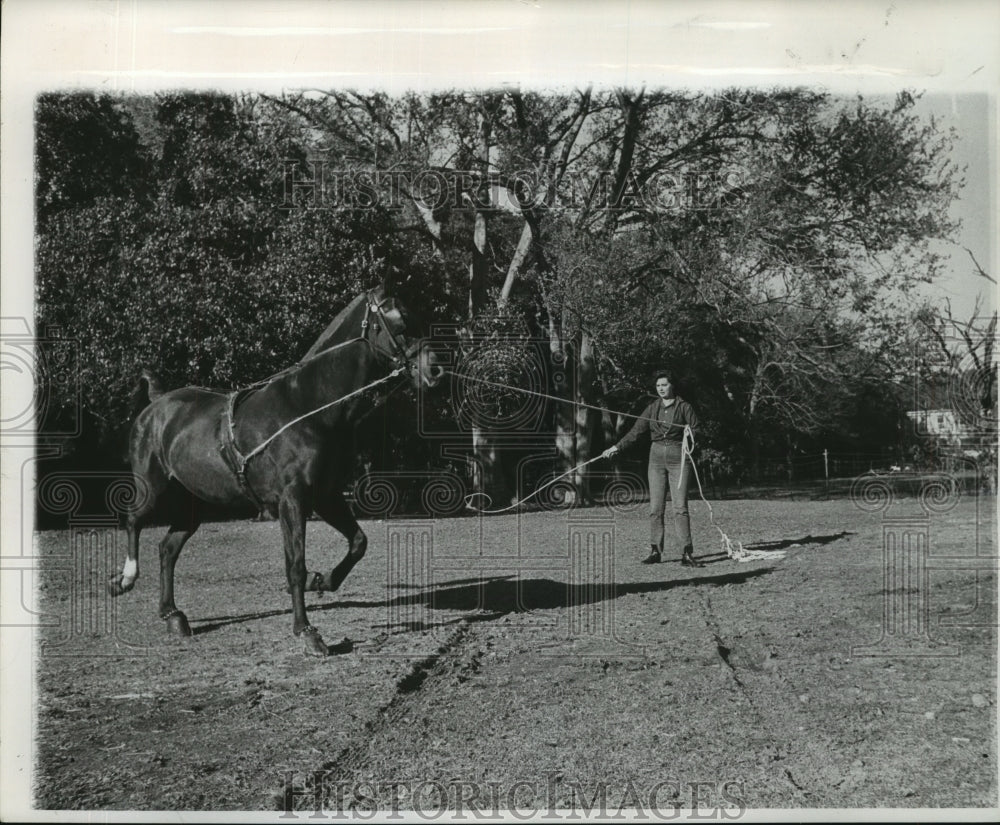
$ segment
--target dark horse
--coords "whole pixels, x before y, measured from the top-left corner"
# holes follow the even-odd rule
[[[384,399],[385,393],[407,372],[417,386],[436,386],[444,373],[433,350],[408,335],[406,309],[380,289],[360,295],[339,314],[298,364],[245,391],[226,393],[191,386],[163,393],[148,372],[140,380],[139,397],[143,407],[132,423],[129,456],[137,488],[136,501],[127,518],[127,557],[122,571],[109,581],[109,592],[118,596],[132,589],[138,574],[138,543],[140,531],[160,499],[166,502],[170,528],[160,544],[160,615],[173,633],[191,635],[189,623],[174,601],[174,570],[180,551],[201,522],[203,503],[246,508],[252,505],[279,518],[283,536],[287,582],[292,602],[294,635],[304,637],[306,653],[323,656],[329,652],[318,631],[308,623],[303,595],[306,589],[335,591],[366,551],[367,540],[343,497],[352,461],[351,426]],[[328,574],[307,576],[304,543],[306,520],[312,510],[344,535],[350,545],[346,557]]]

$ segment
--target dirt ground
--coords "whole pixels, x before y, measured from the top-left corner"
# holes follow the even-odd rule
[[[104,579],[120,567],[123,536],[95,527],[38,533],[40,607],[50,623],[39,632],[34,790],[37,807],[46,809],[233,810],[426,810],[615,811],[624,806],[667,817],[678,807],[738,814],[749,808],[980,807],[997,806],[995,498],[965,498],[928,514],[916,499],[898,501],[884,512],[869,512],[848,501],[726,501],[714,503],[716,520],[732,537],[766,552],[762,560],[738,564],[721,555],[704,503],[691,504],[697,552],[707,563],[703,569],[637,563],[645,551],[645,505],[484,517],[364,522],[370,552],[336,594],[307,594],[311,620],[340,652],[325,659],[307,658],[293,635],[277,523],[249,521],[205,524],[186,547],[178,565],[176,597],[195,631],[190,639],[170,637],[156,613],[159,528],[142,534],[141,575],[134,591],[114,601],[104,594]],[[328,570],[344,551],[344,541],[321,522],[309,522],[310,570]]]

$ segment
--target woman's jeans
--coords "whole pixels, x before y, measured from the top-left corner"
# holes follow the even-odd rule
[[[687,492],[688,482],[691,472],[689,459],[685,459],[680,442],[653,442],[650,448],[648,468],[648,477],[650,496],[650,544],[663,551],[666,512],[667,490],[669,484],[675,535],[679,554],[692,552],[692,545]]]

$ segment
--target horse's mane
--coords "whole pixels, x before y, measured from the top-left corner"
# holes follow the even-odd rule
[[[381,290],[378,289],[370,292],[366,291],[360,294],[338,313],[305,354],[301,360],[305,360],[334,344],[347,340],[360,334],[360,327],[348,323],[356,314],[360,306],[367,301],[370,295],[378,301],[381,297]]]

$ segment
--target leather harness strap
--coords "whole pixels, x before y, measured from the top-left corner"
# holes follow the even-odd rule
[[[240,451],[236,444],[234,426],[235,411],[238,403],[255,390],[251,389],[241,389],[228,394],[222,416],[220,451],[224,460],[233,472],[241,490],[248,499],[260,510],[264,509],[263,504],[250,485],[246,475],[247,459]]]
[[[242,492],[261,511],[265,507],[247,480],[246,470],[250,459],[260,452],[273,440],[290,427],[302,420],[358,395],[382,383],[393,379],[411,367],[410,356],[403,342],[398,339],[397,332],[393,330],[383,306],[387,300],[378,301],[368,294],[365,314],[361,324],[360,336],[335,345],[312,355],[309,360],[357,341],[362,341],[396,365],[395,369],[387,375],[298,417],[287,423],[244,456],[236,445],[234,426],[236,409],[243,400],[258,389],[301,365],[296,365],[254,385],[228,393],[223,411],[220,432],[220,452],[224,461],[234,474]],[[387,351],[368,338],[369,326],[379,321],[391,339],[392,351]]]

